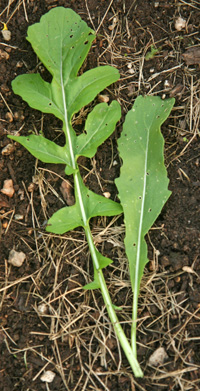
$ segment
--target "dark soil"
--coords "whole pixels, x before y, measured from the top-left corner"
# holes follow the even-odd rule
[[[2,391],[81,390],[145,390],[150,391],[171,390],[200,390],[200,264],[199,251],[200,229],[199,223],[200,179],[199,175],[200,149],[198,137],[200,109],[199,83],[200,69],[198,64],[186,66],[182,57],[187,48],[199,44],[200,11],[198,1],[156,1],[108,0],[68,1],[56,0],[13,2],[1,0],[0,9],[0,20],[6,23],[14,10],[16,10],[7,25],[13,36],[9,42],[0,39],[0,150],[11,142],[6,136],[20,130],[20,134],[43,131],[46,137],[62,142],[61,123],[55,118],[32,109],[12,92],[11,81],[19,74],[38,71],[48,78],[45,71],[25,38],[28,26],[38,21],[42,15],[55,6],[71,7],[93,28],[98,28],[104,16],[98,35],[84,65],[84,70],[107,63],[118,67],[122,79],[104,93],[111,99],[118,99],[122,106],[123,117],[138,95],[149,93],[176,97],[176,103],[171,115],[162,128],[166,147],[165,155],[172,194],[161,215],[147,237],[150,261],[146,269],[139,302],[138,343],[138,357],[145,374],[144,379],[135,379],[123,354],[119,357],[119,350],[99,292],[82,292],[81,288],[86,282],[86,273],[92,272],[83,232],[76,231],[65,235],[65,239],[45,234],[45,221],[64,204],[60,189],[64,168],[38,162],[20,145],[15,144],[10,154],[0,154],[0,189],[6,179],[13,179],[15,194],[10,198],[0,192],[0,216],[1,228],[0,251],[0,283],[1,293],[0,338],[1,352],[0,379]],[[112,200],[116,198],[114,180],[119,174],[120,164],[115,143],[121,130],[121,122],[112,137],[99,148],[94,160],[80,159],[82,174],[88,187],[100,194],[110,191]],[[114,247],[108,236],[100,241],[97,248],[105,255],[115,260],[115,267],[106,268],[105,274],[114,302],[118,305],[127,304],[127,314],[121,317],[122,322],[129,319],[131,302],[129,280],[125,265],[121,274],[119,257],[124,258],[123,247]],[[149,356],[160,346],[164,347],[169,357],[162,367],[154,368],[148,364]],[[19,268],[8,264],[8,256],[12,249],[26,253],[26,262]],[[92,223],[94,234],[105,228],[110,220],[96,218]],[[48,385],[40,380],[43,369],[55,372],[56,378]],[[41,317],[36,307],[45,299],[52,312]],[[179,32],[174,29],[174,20],[181,15],[187,22],[187,26]],[[143,58],[152,45],[159,49],[158,54],[148,61]],[[78,115],[75,124],[77,130],[81,132],[83,122]],[[114,283],[122,278],[121,289]],[[70,292],[61,302],[60,297],[67,291]],[[123,228],[117,236],[119,241],[123,236]],[[115,225],[118,229],[123,221],[119,219]],[[53,313],[57,315],[53,326]],[[68,321],[73,323],[65,328]],[[4,13],[8,3],[12,3]],[[16,216],[21,215],[22,219],[18,220]],[[97,322],[100,329],[95,329]],[[114,159],[118,164],[112,165]]]

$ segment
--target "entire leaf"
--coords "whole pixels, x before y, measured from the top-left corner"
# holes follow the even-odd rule
[[[86,134],[83,133],[77,137],[76,143],[76,153],[77,157],[80,156],[85,156],[90,158],[94,156],[97,150],[98,146],[102,144],[113,132],[115,128],[116,122],[120,119],[121,113],[120,106],[117,101],[113,101],[109,107],[106,103],[98,104],[92,111],[88,116],[86,122],[85,126],[85,130]]]
[[[36,158],[40,160],[45,163],[68,164],[66,165],[70,164],[70,160],[69,156],[65,147],[62,147],[47,139],[40,135],[39,136],[35,135],[25,136],[27,137],[21,136],[10,136],[9,134],[8,138],[18,142],[22,145]]]
[[[125,238],[125,245],[126,253],[129,261],[131,284],[136,298],[139,292],[139,288],[145,265],[148,261],[147,256],[147,246],[144,238],[158,216],[161,210],[171,193],[168,189],[168,181],[163,154],[164,140],[160,130],[161,125],[169,115],[174,103],[174,99],[162,100],[158,97],[145,96],[145,97],[139,96],[136,100],[133,107],[126,116],[126,118],[121,136],[118,142],[118,147],[123,164],[121,168],[120,177],[115,180],[119,192],[119,196],[124,213],[125,229],[126,233]]]

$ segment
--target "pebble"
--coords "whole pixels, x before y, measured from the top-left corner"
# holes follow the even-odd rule
[[[4,181],[3,188],[2,187],[1,192],[11,198],[12,198],[15,192],[13,185],[13,183],[12,179],[8,179]]]
[[[10,41],[11,39],[11,31],[7,29],[3,29],[1,32],[4,40],[6,41]]]
[[[13,249],[13,250],[10,251],[9,255],[8,262],[14,266],[19,267],[21,267],[24,262],[24,261],[26,257],[26,255],[22,252],[18,252]]]
[[[45,371],[40,378],[41,381],[49,383],[53,383],[52,382],[54,379],[56,374],[53,372],[49,370],[47,371]]]
[[[150,357],[149,360],[149,364],[156,367],[163,364],[164,362],[168,357],[168,356],[164,348],[162,347],[158,347],[160,348],[156,349]]]

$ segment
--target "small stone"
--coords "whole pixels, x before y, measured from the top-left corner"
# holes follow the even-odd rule
[[[178,31],[180,31],[186,27],[186,20],[181,17],[178,17],[175,21],[175,29]]]
[[[3,29],[1,32],[4,40],[6,41],[10,41],[11,39],[11,31],[7,29]]]
[[[6,120],[8,120],[8,122],[11,122],[9,123],[13,122],[13,115],[9,112],[8,111],[5,115]]]
[[[39,305],[38,306],[37,308],[39,313],[42,314],[47,314],[48,312],[48,305],[44,303],[43,303]]]
[[[19,214],[15,214],[14,217],[15,220],[18,221],[25,219],[24,218],[24,216]]]
[[[103,95],[102,94],[98,95],[98,102],[103,103],[103,102],[108,103],[109,101],[109,97],[107,95]]]
[[[14,266],[19,267],[21,267],[24,262],[24,261],[26,257],[26,255],[22,252],[18,252],[13,249],[13,250],[10,251],[9,255],[8,262]]]
[[[2,187],[1,192],[11,198],[12,198],[15,192],[13,185],[13,183],[12,179],[8,179],[4,181],[3,188]]]
[[[149,360],[149,364],[156,367],[163,364],[164,362],[168,357],[168,356],[164,348],[162,347],[158,347],[160,348],[156,349],[150,357]]]
[[[20,68],[24,65],[22,61],[18,61],[16,65],[17,68]]]
[[[56,375],[55,373],[49,370],[47,371],[45,371],[40,378],[41,381],[49,383],[52,383]]]
[[[28,187],[28,192],[30,192],[30,193],[34,191],[35,185],[34,183],[30,183]]]
[[[109,199],[111,195],[110,192],[104,192],[103,194],[105,198]]]

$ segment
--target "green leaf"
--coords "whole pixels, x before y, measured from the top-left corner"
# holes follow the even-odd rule
[[[72,9],[60,7],[56,7],[41,17],[40,22],[33,25],[28,28],[28,35],[27,39],[31,44],[36,54],[51,74],[56,80],[60,82],[62,76],[65,83],[69,80],[75,78],[88,53],[92,43],[96,37],[94,31],[88,27],[86,23]]]
[[[98,93],[112,83],[118,80],[119,76],[118,70],[110,66],[98,67],[88,71],[77,77],[78,72],[87,55],[95,36],[94,31],[88,27],[86,23],[71,9],[60,7],[51,10],[41,18],[40,22],[33,25],[28,28],[28,40],[39,58],[46,67],[53,77],[52,82],[48,83],[43,80],[40,75],[27,74],[19,76],[12,82],[12,86],[15,93],[21,96],[32,107],[47,113],[51,113],[65,122],[70,122],[72,115],[77,112],[84,106],[92,101]]]
[[[65,147],[62,147],[47,139],[42,136],[32,135],[26,137],[22,136],[12,136],[10,135],[7,137],[15,141],[16,141],[22,145],[36,158],[40,160],[45,163],[69,164],[70,164],[70,160]]]
[[[79,205],[77,202],[75,205],[67,207],[62,208],[55,212],[52,216],[48,221],[48,225],[46,226],[46,230],[47,232],[51,232],[57,234],[64,234],[64,233],[74,229],[81,226],[84,226],[82,217],[80,211]]]
[[[121,113],[120,106],[117,101],[113,101],[110,106],[105,103],[98,104],[92,111],[88,116],[86,122],[85,126],[85,130],[86,134],[84,133],[78,136],[76,142],[76,153],[77,157],[80,156],[85,156],[90,158],[94,156],[97,150],[98,146],[102,144],[113,132],[116,126],[116,122],[120,119]]]
[[[49,219],[48,224],[46,230],[57,234],[62,234],[69,231],[81,226],[85,228],[89,222],[92,217],[101,216],[110,216],[117,215],[122,213],[122,208],[120,204],[113,201],[102,196],[96,194],[89,190],[83,183],[80,175],[78,175],[79,179],[80,186],[80,190],[81,194],[78,195],[76,185],[75,186],[75,197],[77,201],[75,205],[63,208],[54,213],[52,217]],[[86,222],[84,221],[82,213],[82,207],[84,204]],[[99,260],[102,262],[103,257]]]
[[[159,48],[155,48],[155,46],[153,45],[151,45],[151,50],[148,52],[147,53],[145,56],[145,60],[148,61],[154,58],[156,54],[160,52],[162,48],[160,46]]]
[[[94,268],[94,280],[83,287],[83,289],[87,290],[91,290],[98,289],[100,288],[100,284],[98,279],[98,275],[95,266]],[[102,269],[106,267],[112,263],[113,261],[110,259],[106,257],[105,257],[95,249],[96,254],[98,258],[100,269]]]
[[[66,100],[68,107],[68,118],[71,119],[72,115],[78,111],[84,106],[91,102],[95,98],[98,93],[104,89],[109,85],[113,83],[119,79],[119,74],[118,70],[112,67],[108,66],[102,66],[97,68],[92,69],[84,73],[76,79],[71,83],[69,83],[69,92]]]
[[[125,225],[126,229],[125,244],[126,253],[129,261],[131,282],[133,291],[138,295],[140,283],[145,265],[148,261],[147,256],[147,246],[144,237],[160,213],[160,211],[170,195],[168,188],[168,181],[166,169],[164,165],[163,148],[164,144],[164,140],[160,131],[161,124],[165,121],[169,114],[174,103],[174,99],[162,100],[158,97],[144,97],[140,96],[136,100],[132,110],[127,114],[122,133],[118,143],[119,152],[123,162],[119,178],[115,180],[119,193],[119,197],[123,208]]]
[[[15,78],[12,82],[12,87],[14,92],[19,95],[28,103],[31,108],[37,109],[45,113],[49,113],[53,114],[58,118],[64,121],[64,110],[62,102],[57,102],[53,94],[53,90],[51,85],[43,80],[39,74],[23,74],[25,75],[20,75]]]

